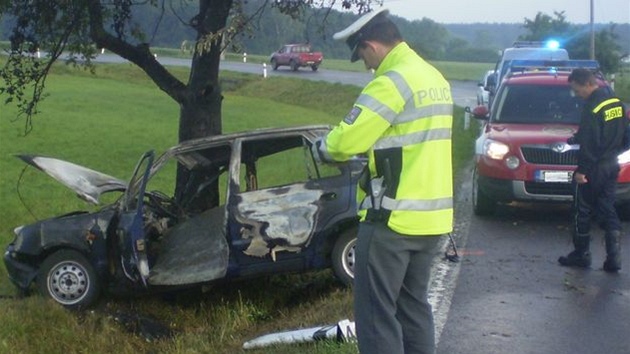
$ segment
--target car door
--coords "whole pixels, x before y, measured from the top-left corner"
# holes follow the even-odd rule
[[[348,174],[344,175],[339,167],[333,166],[316,165],[310,151],[310,142],[303,135],[296,134],[278,137],[243,139],[237,143],[238,147],[235,151],[240,157],[232,160],[239,165],[232,167],[232,182],[236,184],[231,190],[235,191],[231,197],[230,210],[231,229],[235,231],[232,241],[241,265],[257,264],[256,271],[264,269],[262,262],[273,268],[273,263],[283,261],[287,267],[302,267],[304,263],[305,251],[334,219],[348,210],[351,198],[348,194],[350,181]]]
[[[136,166],[131,178],[127,189],[120,202],[119,207],[120,219],[117,230],[118,241],[121,251],[122,265],[125,275],[131,280],[135,282],[140,282],[146,286],[149,273],[149,264],[147,254],[147,245],[144,232],[143,214],[144,198],[147,181],[149,177],[154,158],[154,151],[147,151],[140,159]]]

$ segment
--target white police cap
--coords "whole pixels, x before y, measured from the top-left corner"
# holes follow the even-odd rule
[[[351,51],[352,51],[351,62],[354,62],[358,60],[358,54],[356,50],[361,38],[361,30],[376,17],[380,14],[383,15],[379,18],[384,18],[390,11],[386,8],[382,7],[380,9],[366,13],[346,28],[332,35],[334,40],[345,40]]]

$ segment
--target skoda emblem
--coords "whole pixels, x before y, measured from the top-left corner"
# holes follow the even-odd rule
[[[562,153],[570,149],[567,145],[566,143],[560,142],[558,143],[554,143],[551,148],[553,151],[558,153]]]

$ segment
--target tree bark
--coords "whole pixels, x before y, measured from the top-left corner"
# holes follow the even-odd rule
[[[199,13],[192,21],[198,32],[197,43],[192,61],[186,93],[180,102],[179,135],[179,142],[222,134],[222,94],[219,82],[219,73],[221,48],[223,36],[220,32],[225,28],[230,9],[232,5],[232,0],[200,0]],[[195,198],[192,205],[187,206],[189,210],[194,211],[206,210],[219,204],[218,178],[199,198]],[[175,195],[180,196],[184,192],[184,188],[194,176],[180,166],[177,173]],[[217,169],[207,172],[216,173]]]

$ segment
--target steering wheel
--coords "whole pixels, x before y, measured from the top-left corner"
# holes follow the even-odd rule
[[[146,193],[151,207],[155,208],[159,213],[169,217],[178,218],[177,211],[179,208],[173,199],[167,195],[162,192],[155,190]]]

